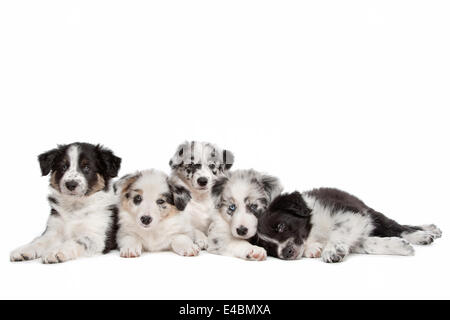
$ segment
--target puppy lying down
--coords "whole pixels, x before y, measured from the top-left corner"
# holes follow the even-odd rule
[[[151,252],[171,250],[182,256],[197,256],[207,243],[195,241],[197,232],[192,226],[190,215],[183,211],[190,199],[189,193],[186,189],[169,185],[168,177],[165,173],[152,169],[125,176],[115,184],[116,193],[120,194],[119,216],[117,237],[117,241],[121,257],[128,258],[139,257],[144,251]]]
[[[401,225],[369,207],[357,198],[343,191],[329,188],[322,188],[303,193],[295,192],[278,196],[260,217],[258,223],[258,236],[256,244],[265,248],[269,255],[283,259],[298,259],[302,257],[321,257],[323,261],[330,263],[340,262],[350,253],[402,255],[414,255],[414,250],[411,244],[426,245],[432,243],[434,239],[441,237],[441,231],[434,225],[411,226],[407,225]]]

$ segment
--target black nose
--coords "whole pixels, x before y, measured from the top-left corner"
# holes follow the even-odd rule
[[[249,229],[243,226],[240,226],[240,227],[236,229],[237,234],[241,236],[243,236],[247,234],[248,230]]]
[[[208,179],[204,177],[201,177],[197,179],[197,183],[201,186],[206,186],[208,182]]]
[[[67,181],[65,185],[66,185],[67,189],[70,189],[68,190],[72,191],[78,186],[78,182],[77,182],[73,180],[69,181]]]
[[[140,221],[143,223],[141,224],[148,225],[151,223],[152,219],[152,217],[150,216],[141,216]]]
[[[288,247],[283,250],[283,254],[284,258],[289,259],[293,257],[295,252],[296,251],[292,248],[294,247]]]

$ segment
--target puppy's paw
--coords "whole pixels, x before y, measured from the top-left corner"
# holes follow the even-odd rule
[[[335,263],[342,262],[349,252],[349,248],[344,245],[336,244],[334,245],[328,245],[323,251],[321,256],[323,261],[327,263]]]
[[[11,262],[15,262],[33,260],[39,258],[39,254],[33,246],[24,246],[15,250],[10,253],[10,260]]]
[[[203,233],[199,233],[195,235],[197,236],[196,237],[194,242],[200,249],[201,250],[207,250],[208,246],[208,238]]]
[[[72,257],[68,253],[61,250],[55,250],[57,251],[52,251],[43,255],[42,258],[42,263],[47,264],[49,264],[62,263],[72,259]]]
[[[419,245],[428,245],[434,242],[435,236],[429,231],[416,231],[414,232],[408,233],[404,233],[402,234],[402,238],[406,239],[408,241],[412,244]]]
[[[196,256],[200,253],[201,249],[200,248],[197,244],[193,243],[188,245],[182,246],[180,246],[176,248],[174,248],[175,253],[176,253],[179,255],[189,257]]]
[[[142,253],[142,249],[137,247],[133,248],[124,247],[126,248],[120,248],[120,257],[125,258],[135,258],[140,257]]]
[[[261,261],[266,260],[267,256],[267,253],[265,249],[261,247],[256,246],[252,246],[248,251],[246,254],[245,258],[248,260],[253,261]]]
[[[410,256],[414,255],[415,250],[414,249],[412,245],[406,240],[401,238],[391,238],[389,247],[393,250],[394,253],[399,255]]]
[[[307,245],[303,254],[304,257],[311,258],[317,258],[321,257],[323,246],[321,243],[316,242]]]
[[[430,225],[424,225],[420,226],[423,230],[428,232],[432,234],[433,235],[435,239],[443,237],[442,236],[442,232],[437,226],[433,224],[428,224]]]

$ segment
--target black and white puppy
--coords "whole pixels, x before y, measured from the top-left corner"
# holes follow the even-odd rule
[[[214,215],[208,233],[208,252],[216,254],[236,257],[249,260],[264,260],[267,255],[265,250],[248,242],[257,233],[258,218],[267,208],[273,198],[280,194],[282,190],[282,186],[277,178],[251,170],[238,170],[228,174],[228,176],[217,180],[212,189],[212,194],[218,213]]]
[[[195,241],[193,228],[190,217],[184,210],[190,199],[189,192],[185,189],[175,189],[168,182],[168,176],[160,171],[151,169],[124,176],[115,184],[115,188],[120,195],[119,217],[117,241],[121,257],[128,258],[138,257],[144,252],[154,252],[171,250],[182,256],[195,256],[199,254],[200,248]],[[179,197],[175,201],[174,194],[185,194],[184,198]]]
[[[212,187],[217,180],[225,176],[226,172],[231,168],[234,162],[234,156],[230,151],[221,149],[212,143],[192,141],[181,144],[176,151],[169,163],[172,170],[170,178],[170,184],[176,186],[187,189],[191,197],[190,201],[185,209],[186,212],[192,216],[192,221],[197,233],[196,238],[204,241],[197,241],[201,244],[202,249],[206,249],[207,242],[206,233],[211,222],[211,218],[215,211],[214,204],[211,197],[211,191]],[[185,197],[185,194],[174,194],[175,200],[180,197]]]
[[[320,257],[327,263],[340,262],[350,253],[402,255],[414,255],[414,250],[411,244],[419,244],[424,245],[432,243],[435,238],[441,237],[441,231],[434,225],[413,226],[401,225],[369,207],[359,199],[343,191],[330,188],[322,188],[303,193],[296,192],[281,195],[274,200],[266,211],[259,219],[257,244],[267,249],[269,255],[283,259],[298,259],[302,257]]]
[[[28,244],[13,251],[10,256],[10,261],[20,261],[41,258],[43,263],[58,263],[84,256],[105,253],[116,247],[115,235],[117,220],[116,197],[110,186],[110,179],[117,176],[121,163],[121,159],[113,154],[113,152],[99,145],[94,145],[87,143],[74,143],[67,145],[61,145],[54,149],[41,154],[38,158],[43,177],[50,174],[50,193],[48,200],[51,208],[51,212],[47,222],[47,227],[43,234]]]

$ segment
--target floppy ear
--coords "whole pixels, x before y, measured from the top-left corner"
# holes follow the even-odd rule
[[[227,177],[222,177],[217,180],[212,187],[211,192],[212,197],[216,208],[220,208],[222,204],[222,194],[228,179]]]
[[[222,160],[224,164],[224,169],[227,170],[228,170],[233,166],[234,162],[234,155],[231,151],[227,150],[223,150],[222,155]]]
[[[176,185],[172,184],[169,183],[169,188],[171,193],[173,197],[173,204],[179,211],[183,211],[184,210],[191,199],[191,195],[189,191],[187,189],[180,185]]]
[[[187,141],[179,145],[175,153],[171,159],[170,158],[169,164],[171,168],[171,169],[175,169],[179,166],[183,164],[183,160],[186,154],[189,147],[189,142]]]
[[[122,177],[117,181],[114,183],[113,188],[115,194],[119,194],[126,193],[130,188],[132,184],[138,180],[141,175],[140,171],[135,173],[136,174],[128,174]]]
[[[49,174],[54,164],[55,158],[59,155],[60,149],[60,148],[64,146],[58,146],[58,148],[53,149],[41,154],[38,156],[38,160],[40,165],[42,176],[45,176]]]
[[[112,151],[97,144],[96,149],[99,156],[101,168],[105,176],[112,178],[116,177],[118,174],[121,164],[121,158],[118,157],[114,155]]]
[[[302,217],[309,217],[312,211],[307,205],[302,196],[298,191],[288,194],[284,194],[279,196],[274,200],[270,206],[270,211],[274,211],[278,210],[283,211]]]
[[[270,202],[275,198],[282,192],[283,188],[279,179],[273,176],[263,174],[260,180],[259,181],[269,198],[269,202]]]

